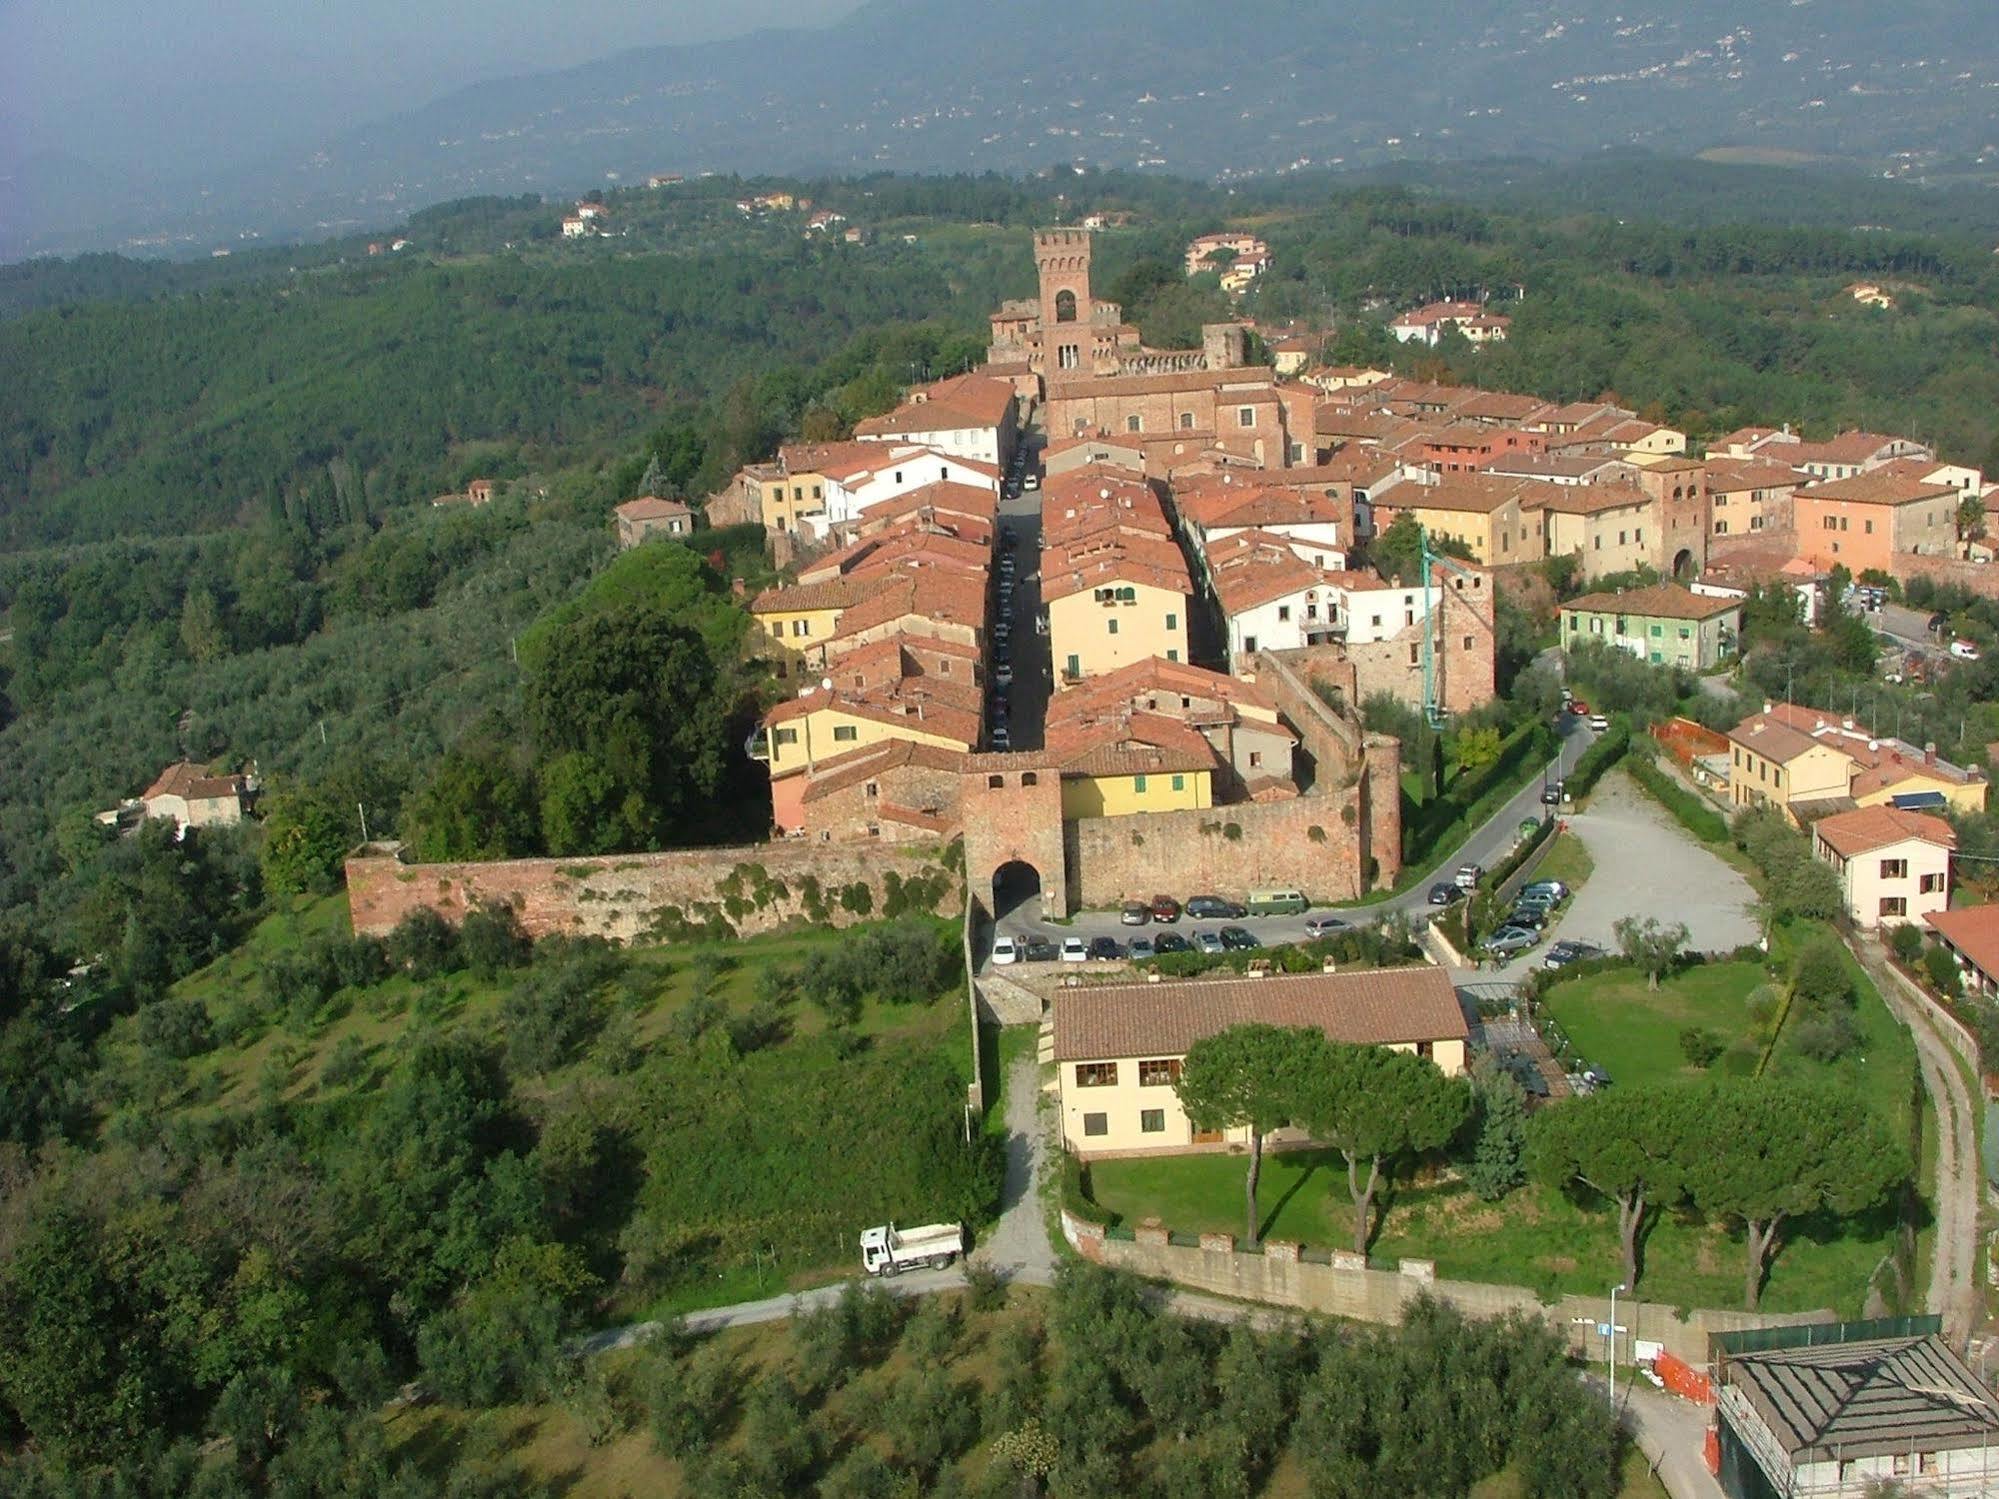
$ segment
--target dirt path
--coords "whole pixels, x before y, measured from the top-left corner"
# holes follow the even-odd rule
[[[1936,1239],[1925,1310],[1942,1316],[1946,1338],[1960,1345],[1978,1321],[1978,1301],[1974,1279],[1978,1242],[1978,1211],[1981,1175],[1974,1101],[1951,1048],[1930,1019],[1931,1002],[1889,963],[1876,944],[1858,944],[1855,950],[1891,1008],[1908,1027],[1917,1047],[1922,1078],[1937,1120],[1937,1170],[1934,1200]]]
[[[1029,1045],[1015,1058],[1004,1085],[1005,1119],[1009,1131],[1001,1216],[975,1249],[972,1258],[1013,1278],[1044,1286],[1053,1282],[1056,1259],[1049,1237],[1042,1196],[1048,1131],[1040,1115],[1040,1066],[1035,1048]]]

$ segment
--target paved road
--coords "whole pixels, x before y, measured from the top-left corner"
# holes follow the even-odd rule
[[[1856,952],[1892,1009],[1908,1028],[1917,1046],[1922,1077],[1937,1120],[1938,1163],[1933,1202],[1936,1219],[1935,1248],[1925,1310],[1942,1316],[1946,1336],[1956,1344],[1969,1335],[1977,1321],[1978,1295],[1975,1282],[1982,1169],[1974,1110],[1983,1106],[1967,1086],[1953,1052],[1931,1019],[1932,1004],[1891,966],[1877,942],[1856,945]]]
[[[1627,1384],[1621,1376],[1618,1391],[1619,1418],[1673,1499],[1726,1499],[1725,1491],[1706,1467],[1704,1457],[1705,1434],[1710,1423],[1711,1409],[1659,1392],[1637,1378]],[[1599,1378],[1589,1380],[1601,1399],[1603,1386]]]
[[[1009,748],[1016,751],[1042,748],[1046,702],[1052,691],[1050,641],[1035,628],[1041,605],[1039,564],[1041,529],[1040,491],[1030,491],[999,503],[1000,525],[1017,539],[1012,554],[1016,564],[1016,586],[1009,608],[1001,612],[1011,625],[1010,649],[1013,680],[1004,690],[1008,703]]]

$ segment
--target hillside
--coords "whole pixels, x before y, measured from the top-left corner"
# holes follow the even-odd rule
[[[177,190],[149,186],[143,199],[108,180],[78,196],[70,173],[24,174],[1,221],[29,227],[0,242],[0,255],[100,245],[137,233],[234,244],[239,232],[306,231],[346,223],[368,202],[424,203],[545,184],[643,180],[647,172],[1021,171],[1069,161],[1227,180],[1329,166],[1521,156],[1575,158],[1618,147],[1686,155],[1717,148],[1767,162],[1831,158],[1922,176],[1990,172],[1991,161],[1965,157],[1989,146],[1989,90],[1999,69],[1999,12],[1967,0],[1915,0],[1888,15],[1857,0],[1761,7],[1751,24],[1727,0],[1550,6],[1535,0],[1489,0],[1477,7],[1326,8],[1293,0],[1246,0],[1219,26],[1213,9],[1187,0],[1099,0],[1084,13],[1091,46],[1074,47],[1075,6],[1028,0],[997,17],[965,0],[877,0],[826,31],[772,31],[722,43],[637,49],[576,69],[488,82],[326,141],[315,152]]]

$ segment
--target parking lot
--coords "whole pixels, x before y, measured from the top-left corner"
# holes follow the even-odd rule
[[[1540,965],[1548,947],[1559,940],[1582,941],[1615,951],[1615,922],[1627,916],[1686,924],[1690,950],[1725,953],[1758,940],[1761,933],[1755,914],[1755,894],[1744,877],[1678,826],[1664,809],[1620,772],[1613,772],[1598,786],[1586,812],[1570,816],[1568,824],[1589,852],[1595,872],[1545,932],[1543,942],[1497,969],[1498,978],[1520,975]]]

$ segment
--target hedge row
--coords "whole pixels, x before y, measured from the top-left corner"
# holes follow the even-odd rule
[[[1630,747],[1630,727],[1628,719],[1621,715],[1611,721],[1610,728],[1585,751],[1564,781],[1570,797],[1579,798],[1587,794],[1607,771],[1623,759]]]
[[[1627,759],[1626,770],[1637,782],[1669,811],[1681,825],[1703,842],[1720,845],[1730,842],[1729,826],[1723,816],[1700,797],[1675,781],[1644,755],[1632,754]]]

